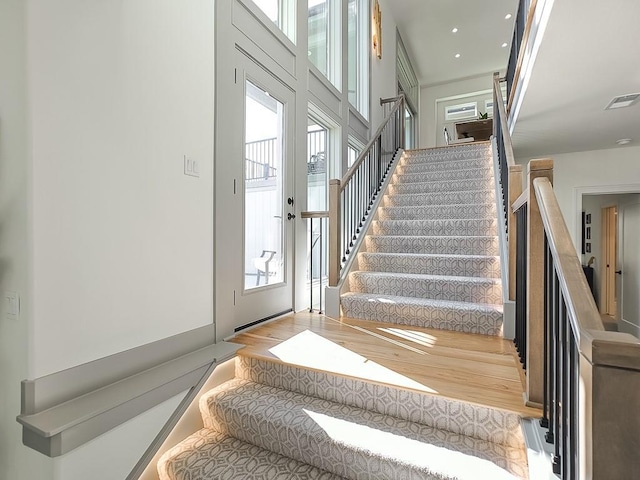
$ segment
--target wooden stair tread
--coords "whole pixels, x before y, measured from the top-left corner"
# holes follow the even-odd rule
[[[339,321],[324,316],[305,313],[299,313],[256,328],[235,337],[234,341],[247,345],[238,354],[296,365],[316,370],[326,370],[334,373],[357,377],[363,380],[389,384],[399,388],[421,391],[467,402],[514,412],[525,417],[541,417],[541,410],[524,405],[520,368],[511,341],[496,337],[345,318]],[[270,350],[297,335],[308,331],[335,345],[365,358],[364,363],[373,362],[389,371],[389,376],[370,376],[365,372],[355,374],[346,368],[342,373],[329,365],[323,368],[322,361],[280,358]]]

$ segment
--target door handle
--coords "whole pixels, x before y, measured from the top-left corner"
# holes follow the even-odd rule
[[[621,275],[622,275],[622,270],[619,270],[615,272],[616,274]]]
[[[288,213],[287,216],[288,220],[291,220],[296,218],[296,215],[291,213]]]
[[[293,205],[294,203],[294,199],[293,197],[289,197],[287,200],[288,205]]]

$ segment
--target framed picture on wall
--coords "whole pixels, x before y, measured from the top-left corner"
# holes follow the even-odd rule
[[[586,227],[586,239],[589,240],[591,239],[591,227]]]
[[[588,242],[586,244],[586,253],[591,253],[591,244],[592,243]]]
[[[582,231],[581,248],[581,253],[584,254],[586,253],[585,248],[586,237],[585,233],[586,225],[586,214],[583,210],[582,215],[582,228],[581,233]]]
[[[585,224],[589,225],[590,223],[591,225],[591,214],[589,213],[590,214],[586,214],[585,219]]]

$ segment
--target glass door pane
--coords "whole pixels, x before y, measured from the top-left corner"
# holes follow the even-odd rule
[[[285,262],[284,249],[283,188],[284,178],[284,105],[264,90],[246,80],[245,121],[244,230],[244,290],[254,289],[261,286],[277,284],[284,281]]]

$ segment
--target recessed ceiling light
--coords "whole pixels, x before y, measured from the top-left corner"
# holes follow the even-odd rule
[[[506,42],[501,45],[503,49],[504,48],[508,46],[508,45]]]
[[[456,27],[455,26],[452,30],[452,33],[456,33],[458,32],[458,28]]]
[[[505,17],[506,20],[508,20],[512,18],[512,15],[511,14],[507,14]]]
[[[461,54],[460,53],[456,53],[458,54],[455,54],[455,58],[460,58]]]
[[[632,139],[628,138],[624,138],[616,141],[617,144],[620,145],[624,145],[628,144],[632,142]]]

